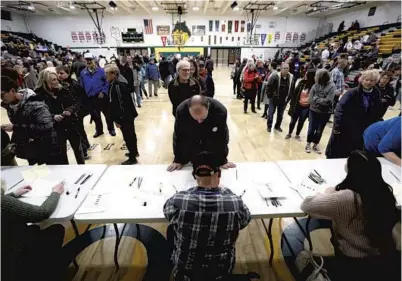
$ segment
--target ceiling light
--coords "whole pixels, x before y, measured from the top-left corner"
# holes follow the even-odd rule
[[[156,7],[152,7],[153,12],[154,11],[158,11],[159,9],[159,8],[155,6]]]
[[[235,0],[231,5],[230,7],[233,9],[238,6],[238,4]]]
[[[193,7],[193,9],[192,7],[193,11],[198,11],[199,9],[199,7]]]
[[[274,5],[273,10],[278,10],[279,9],[276,5],[275,7]]]

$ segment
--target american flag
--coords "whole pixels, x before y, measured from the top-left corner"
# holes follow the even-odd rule
[[[152,20],[150,19],[144,19],[145,33],[146,34],[153,34],[153,29]]]

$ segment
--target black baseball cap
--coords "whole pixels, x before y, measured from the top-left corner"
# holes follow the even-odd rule
[[[220,171],[220,166],[217,161],[215,155],[210,152],[200,152],[195,158],[192,162],[193,164],[193,174],[199,177],[207,177],[211,176]]]

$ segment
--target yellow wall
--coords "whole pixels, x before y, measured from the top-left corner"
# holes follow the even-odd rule
[[[176,47],[165,47],[161,48],[155,48],[155,51],[156,59],[159,60],[159,54],[160,52],[179,53],[198,53],[203,55],[204,53],[204,48],[200,47],[181,47],[180,50]]]

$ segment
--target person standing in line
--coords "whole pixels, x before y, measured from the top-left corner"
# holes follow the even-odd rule
[[[133,70],[130,66],[128,62],[128,58],[125,56],[121,56],[119,61],[118,61],[117,65],[119,69],[119,75],[121,75],[126,79],[128,86],[128,90],[130,94],[134,93],[134,77]]]
[[[256,69],[256,67],[254,63],[249,63],[246,70],[243,75],[243,88],[245,89],[244,96],[245,96],[244,103],[244,114],[247,114],[248,105],[248,101],[250,100],[252,112],[256,114],[255,105],[255,101],[258,89],[259,82],[261,81],[261,78]]]
[[[345,89],[345,86],[344,75],[343,71],[347,65],[347,57],[346,55],[342,55],[337,58],[337,65],[331,72],[331,78],[334,83],[336,87],[336,91],[334,99],[334,105],[333,103],[334,109],[335,109],[340,97],[343,93]]]
[[[75,75],[77,81],[80,82],[81,74],[80,76],[82,69],[83,71],[86,67],[86,65],[85,61],[80,53],[77,53],[73,56],[75,56],[75,60],[72,65],[71,70],[71,74],[74,75]]]
[[[367,127],[381,119],[382,109],[381,99],[379,90],[375,86],[379,78],[378,70],[369,70],[364,72],[360,78],[360,85],[356,88],[351,89],[345,93],[336,108],[334,115],[334,122],[332,132],[326,150],[326,154],[327,158],[347,158],[351,152],[357,149],[363,149],[364,144],[363,139],[363,133]]]
[[[398,166],[402,166],[401,157],[401,116],[399,116],[383,121],[377,122],[368,127],[364,132],[363,138],[364,138],[365,151],[371,153],[375,156],[382,156],[391,162]]]
[[[137,107],[141,108],[142,100],[141,94],[140,91],[141,75],[140,74],[140,67],[137,62],[134,62],[133,64],[133,60],[131,56],[128,56],[127,58],[128,64],[132,70],[133,72],[133,83],[134,95],[132,95],[133,102],[135,99],[136,101]]]
[[[198,67],[196,61],[192,59],[189,60],[190,64],[190,77],[191,77],[197,81],[200,86],[200,94],[202,95],[206,95],[207,89],[206,90],[205,80],[200,77],[198,73]]]
[[[28,185],[19,188],[13,192],[5,194],[6,186],[2,180],[1,187],[1,227],[2,231],[1,244],[1,266],[2,270],[1,274],[2,280],[23,281],[48,281],[59,280],[63,277],[60,273],[65,269],[60,266],[65,264],[62,258],[62,248],[65,231],[64,227],[59,224],[54,224],[44,229],[40,229],[35,223],[39,223],[49,218],[56,208],[61,196],[64,192],[64,187],[62,183],[56,185],[52,188],[52,192],[44,201],[41,205],[34,205],[21,201],[20,197],[33,189]],[[45,263],[46,265],[46,270],[42,270]]]
[[[295,138],[296,140],[301,141],[300,134],[303,128],[305,122],[309,115],[309,106],[310,108],[309,99],[309,95],[311,89],[315,83],[315,69],[309,69],[306,73],[304,79],[299,82],[295,89],[291,94],[290,98],[290,107],[288,113],[291,117],[291,121],[289,125],[289,129],[288,133],[284,139],[290,139],[295,126],[298,122]]]
[[[207,71],[210,75],[212,78],[212,73],[214,69],[214,64],[213,60],[212,60],[210,55],[208,55],[205,63],[205,67],[207,70]]]
[[[66,66],[57,66],[56,69],[59,81],[60,81],[63,87],[66,87],[72,96],[79,101],[80,105],[80,109],[76,115],[77,117],[76,127],[80,136],[84,157],[85,161],[89,159],[88,150],[90,148],[90,144],[85,130],[83,121],[85,117],[89,114],[89,107],[88,102],[89,104],[88,98],[84,90],[78,82],[71,78],[70,73],[70,68]]]
[[[261,117],[266,119],[268,118],[269,100],[269,99],[266,93],[266,88],[268,84],[269,78],[270,80],[271,75],[277,75],[277,63],[274,61],[273,61],[269,64],[267,73],[264,80],[262,84],[261,94],[261,98],[264,103],[264,111],[262,116]]]
[[[258,82],[257,97],[257,109],[260,110],[261,97],[262,93],[261,94],[262,85],[262,81],[264,81],[266,74],[265,68],[264,67],[264,63],[262,59],[257,59],[256,70],[257,71],[259,76],[260,76],[260,82]]]
[[[171,62],[166,59],[163,55],[159,64],[159,70],[161,77],[161,78],[164,83],[164,88],[167,89],[169,83],[172,79],[173,71],[173,67]]]
[[[235,78],[236,78],[236,74],[239,70],[240,66],[240,60],[238,59],[236,59],[236,61],[232,68],[231,75],[232,76],[230,76],[233,81],[233,94],[236,95],[237,91],[236,93],[236,89],[238,85],[238,84]]]
[[[139,64],[140,70],[139,72],[140,76],[140,89],[141,97],[142,99],[144,94],[148,100],[149,97],[145,87],[146,79],[146,72],[144,66]]]
[[[197,81],[190,76],[190,62],[182,60],[177,63],[177,73],[178,73],[177,77],[170,82],[168,88],[168,92],[169,98],[172,104],[172,113],[175,118],[176,116],[176,110],[180,103],[189,98],[196,95],[199,95],[201,91],[200,86]]]
[[[154,59],[150,59],[149,63],[146,69],[146,76],[148,80],[148,87],[149,97],[152,97],[153,93],[154,95],[154,96],[158,96],[159,81],[161,77],[160,73],[159,72],[158,67],[155,63],[155,61]],[[153,87],[154,91],[154,93],[152,90]]]
[[[29,89],[18,90],[17,82],[9,77],[1,76],[1,97],[2,101],[1,106],[6,109],[11,123],[1,125],[1,128],[7,132],[12,132],[11,143],[15,143],[16,149],[15,153],[17,157],[28,160],[29,165],[42,164],[51,164],[53,159],[60,153],[60,149],[56,146],[57,142],[57,134],[54,129],[53,118],[47,106],[41,101],[37,100],[35,92]]]
[[[112,65],[107,65],[105,68],[106,78],[110,85],[108,96],[110,105],[112,118],[116,125],[120,129],[129,152],[128,155],[129,159],[122,163],[122,165],[128,165],[137,164],[138,162],[136,158],[139,156],[137,145],[137,137],[136,135],[134,121],[138,114],[135,108],[132,96],[129,91],[127,81],[119,72],[119,67]]]
[[[242,84],[242,74],[244,69],[246,68],[247,62],[248,61],[247,58],[244,58],[238,70],[235,74],[235,78],[237,85],[237,94],[236,98],[238,99],[242,99],[244,96],[242,92],[241,86]]]
[[[318,145],[321,139],[325,127],[328,122],[333,111],[333,107],[334,97],[336,91],[336,87],[331,80],[330,73],[325,69],[319,69],[315,75],[315,82],[314,86],[310,90],[308,102],[310,106],[309,115],[309,124],[307,136],[307,143],[305,149],[307,153],[311,153],[311,143],[313,143],[313,151],[321,155],[321,151]]]
[[[91,115],[95,123],[96,131],[93,137],[96,138],[104,134],[103,129],[103,125],[101,115],[101,111],[105,117],[108,129],[111,136],[115,136],[116,135],[113,123],[113,121],[110,117],[110,111],[109,106],[106,95],[107,95],[109,86],[106,80],[104,70],[96,65],[96,64],[91,53],[86,53],[84,56],[87,62],[87,67],[81,72],[81,76],[80,81],[81,85],[84,89],[89,99],[89,103]]]
[[[361,151],[352,151],[347,160],[345,168],[347,174],[344,180],[335,187],[328,187],[323,194],[319,193],[314,196],[306,197],[300,208],[307,214],[314,218],[332,220],[333,234],[331,240],[335,250],[335,257],[324,258],[325,268],[331,281],[375,281],[379,280],[396,281],[401,280],[401,253],[397,249],[397,245],[400,241],[400,234],[395,237],[393,233],[401,219],[401,213],[397,206],[397,202],[394,196],[391,186],[384,181],[381,170],[381,163],[375,156],[367,154]]]
[[[56,159],[54,164],[68,164],[67,149],[67,139],[69,142],[74,152],[77,164],[85,164],[83,149],[81,142],[81,137],[78,131],[77,127],[78,120],[77,116],[81,106],[78,98],[72,95],[67,85],[63,86],[59,83],[57,73],[49,68],[40,72],[37,86],[35,90],[37,94],[37,99],[42,101],[47,105],[54,120],[54,126],[57,133],[58,145],[61,151],[59,159]]]
[[[381,97],[382,107],[383,105],[381,117],[383,118],[389,106],[394,106],[396,102],[396,99],[394,95],[394,91],[395,91],[391,84],[392,78],[392,72],[386,71],[385,71],[381,73],[379,84],[378,82],[377,84],[377,88],[379,89]]]
[[[221,173],[219,157],[209,152],[200,152],[193,160],[193,176],[197,182],[197,186],[175,194],[164,203],[164,214],[169,223],[167,234],[167,241],[172,252],[170,258],[173,264],[172,274],[176,281],[192,280],[196,281],[229,280],[235,265],[235,247],[239,232],[247,226],[251,219],[250,212],[240,197],[233,193],[230,189],[219,187]],[[195,232],[191,229],[198,229],[193,236]]]
[[[293,75],[289,73],[289,65],[286,63],[282,63],[281,67],[281,71],[275,75],[271,74],[271,76],[266,87],[265,92],[269,99],[269,107],[267,125],[267,131],[271,133],[273,122],[273,120],[276,109],[278,110],[275,127],[274,127],[276,131],[282,132],[281,125],[286,104],[288,97],[293,90],[295,82],[293,78]]]

